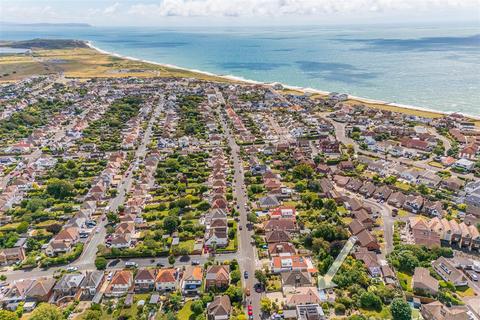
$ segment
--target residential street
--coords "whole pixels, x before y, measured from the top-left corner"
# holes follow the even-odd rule
[[[256,262],[255,247],[251,242],[252,231],[249,231],[247,227],[247,211],[246,206],[248,199],[245,188],[242,162],[239,155],[240,147],[236,144],[235,139],[227,125],[226,121],[222,117],[222,125],[231,150],[231,154],[234,166],[234,195],[236,198],[240,213],[239,222],[243,229],[238,231],[239,237],[239,244],[237,258],[239,263],[242,276],[243,289],[250,289],[250,296],[246,297],[247,305],[251,304],[253,308],[254,319],[260,319],[260,303],[261,295],[254,290],[254,284],[257,282],[254,275],[255,271],[258,267]],[[244,271],[248,272],[248,279],[243,278]]]

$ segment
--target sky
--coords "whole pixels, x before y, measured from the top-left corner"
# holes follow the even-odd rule
[[[98,26],[169,26],[174,25],[195,26],[226,25],[230,26],[269,25],[349,24],[362,23],[374,24],[379,23],[444,22],[468,21],[480,23],[480,0],[127,0],[121,1],[99,0],[0,0],[0,22],[29,23],[87,23]]]

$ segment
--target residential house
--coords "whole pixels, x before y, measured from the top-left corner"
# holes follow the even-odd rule
[[[285,231],[291,233],[296,231],[296,224],[294,219],[288,218],[280,218],[278,219],[271,219],[265,222],[264,225],[264,229],[267,233],[268,232],[275,230],[280,230]]]
[[[81,289],[81,285],[85,277],[85,274],[64,274],[60,279],[53,288],[55,300],[58,302],[61,301],[71,300],[80,296],[82,292]]]
[[[202,285],[203,277],[203,272],[201,266],[187,266],[183,274],[182,283],[181,288],[182,286],[182,291],[184,295],[197,295]]]
[[[370,251],[366,248],[364,247],[360,247],[357,251],[352,254],[354,258],[363,262],[369,273],[371,277],[380,277],[382,276],[382,272],[380,263],[378,262],[377,255],[375,252]]]
[[[267,232],[265,238],[266,242],[269,243],[289,242],[290,241],[290,237],[288,233],[286,231],[282,230],[272,230],[274,231]]]
[[[406,197],[402,192],[398,191],[393,193],[392,193],[388,199],[387,203],[392,206],[396,207],[397,208],[402,208],[405,202],[406,198]]]
[[[297,315],[297,319],[300,320],[322,320],[326,319],[325,315],[321,306],[317,303],[315,304],[300,304],[296,306]]]
[[[285,271],[300,271],[317,272],[310,258],[302,256],[296,255],[292,255],[290,256],[278,256],[272,257],[271,264],[271,269],[273,273],[279,273]]]
[[[54,237],[52,239],[45,250],[45,253],[50,256],[53,256],[62,253],[68,252],[72,250],[74,245],[79,241],[80,237],[79,233],[79,229],[75,227],[67,227],[63,229]]]
[[[414,273],[411,284],[413,289],[415,293],[420,294],[425,293],[433,295],[437,294],[439,290],[439,281],[434,278],[430,275],[428,268],[416,267]]]
[[[288,242],[279,242],[275,243],[269,243],[268,246],[268,250],[270,257],[282,255],[295,255],[296,253],[296,249],[294,245],[292,243]]]
[[[470,320],[466,308],[457,306],[453,307],[448,307],[438,301],[435,301],[430,303],[422,305],[421,308],[421,314],[425,320]]]
[[[314,282],[312,277],[310,273],[306,271],[296,270],[294,271],[287,271],[281,272],[281,275],[282,287],[284,291],[286,290],[288,291],[287,287],[295,288],[300,287],[310,287],[312,286]]]
[[[157,276],[157,270],[155,269],[139,269],[136,274],[134,280],[134,290],[137,292],[143,292],[152,291],[155,287],[155,283]]]
[[[208,320],[226,320],[230,319],[231,309],[232,309],[230,300],[229,296],[225,295],[221,296],[216,296],[212,302],[207,305],[207,314]]]
[[[174,268],[171,268],[167,269],[162,269],[158,270],[155,282],[155,288],[157,291],[164,292],[172,292],[176,290],[177,288],[177,272]]]
[[[44,277],[35,280],[25,292],[25,300],[27,301],[44,302],[48,302],[53,293],[53,289],[56,281],[54,278]]]
[[[227,265],[211,265],[206,271],[205,281],[205,285],[206,289],[215,288],[227,288],[230,282],[230,267]]]
[[[104,272],[100,271],[87,271],[83,280],[80,286],[82,291],[82,297],[87,298],[91,298],[95,296],[98,292],[99,291],[104,279]]]
[[[417,195],[408,195],[405,200],[403,207],[404,209],[409,211],[413,213],[419,213],[423,206],[424,200],[423,196]]]
[[[456,287],[463,286],[468,286],[468,281],[464,274],[459,270],[448,260],[444,257],[440,257],[431,263],[434,269],[440,276],[443,280],[449,282],[453,283]]]
[[[412,236],[415,244],[425,246],[429,248],[432,248],[436,246],[440,246],[440,235],[436,231],[432,229],[427,221],[422,217],[410,217],[408,221],[408,229]]]
[[[356,236],[361,247],[367,248],[369,250],[374,251],[378,251],[380,250],[380,246],[375,236],[373,236],[368,230],[364,230],[359,233]]]
[[[120,297],[125,295],[131,290],[133,283],[133,275],[131,271],[127,270],[116,271],[105,292],[105,297]]]
[[[16,263],[22,262],[25,258],[25,252],[23,248],[24,247],[14,247],[12,248],[5,248],[0,250],[0,265],[10,265]]]

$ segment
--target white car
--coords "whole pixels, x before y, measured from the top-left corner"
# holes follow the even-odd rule
[[[69,267],[65,270],[67,270],[67,272],[73,272],[78,271],[78,267]]]

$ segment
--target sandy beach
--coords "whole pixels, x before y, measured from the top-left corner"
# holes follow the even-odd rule
[[[392,103],[385,101],[349,95],[349,100],[346,102],[352,104],[361,103],[373,108],[385,110],[429,118],[438,118],[452,113],[437,111],[432,109],[416,106],[396,103]],[[270,86],[275,83],[271,83],[262,82],[231,75],[222,75],[200,70],[184,68],[180,66],[136,58],[134,57],[121,55],[117,53],[107,51],[95,46],[91,41],[85,41],[89,47],[101,53],[113,56],[119,58],[131,60],[180,70],[215,77],[222,78],[230,81],[241,82],[249,84],[256,84]],[[318,89],[301,87],[280,83],[285,89],[316,95],[324,96],[329,94],[330,92]],[[468,118],[475,122],[480,127],[480,116],[463,114]],[[349,92],[341,92],[345,94]]]

